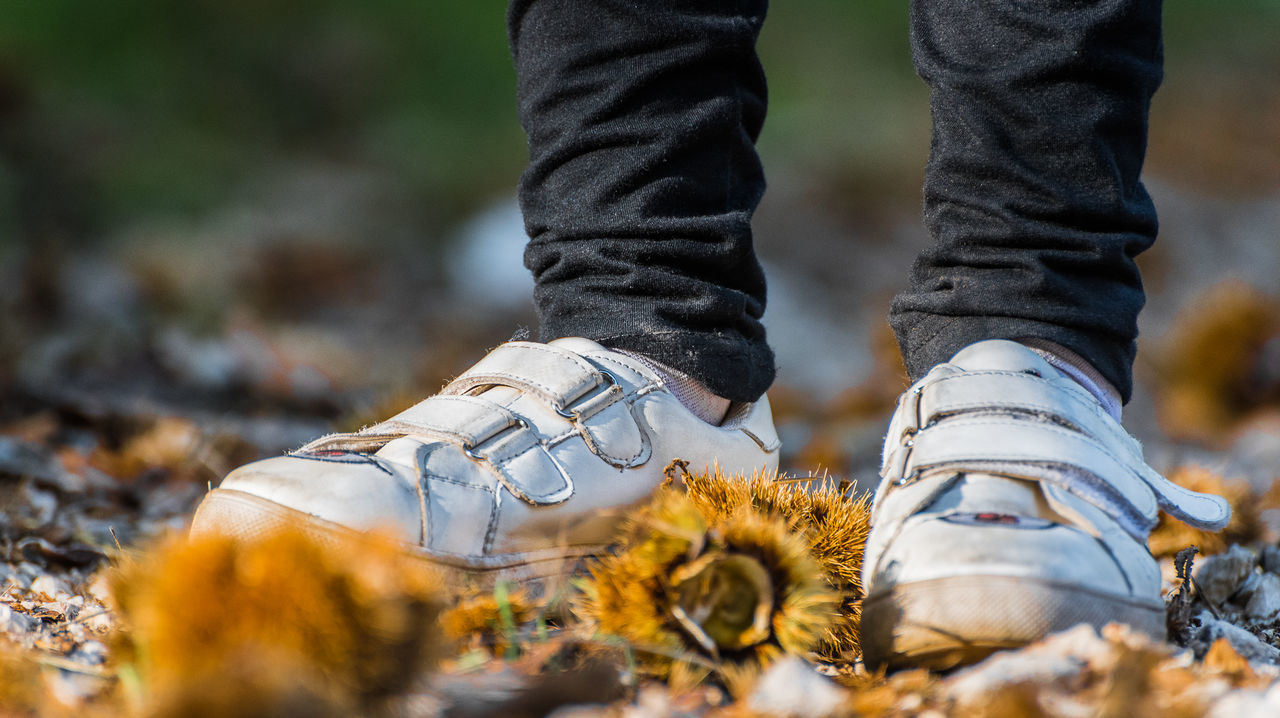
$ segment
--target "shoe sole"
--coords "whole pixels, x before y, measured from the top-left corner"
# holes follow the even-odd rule
[[[943,670],[980,661],[998,650],[1020,647],[1085,622],[1098,628],[1115,621],[1159,640],[1165,640],[1165,606],[1095,591],[1071,584],[1004,576],[965,576],[944,578],[899,585],[886,592],[870,596],[864,601],[861,620],[864,661],[869,668],[916,667]]]
[[[208,494],[195,511],[190,532],[190,537],[223,536],[242,541],[250,541],[283,529],[296,530],[323,545],[331,546],[368,536],[361,532],[241,491],[216,488]],[[607,546],[564,546],[516,555],[485,557],[486,565],[474,566],[461,557],[441,556],[412,545],[403,544],[404,553],[443,575],[445,580],[480,589],[490,589],[499,582],[520,584],[535,595],[554,594],[562,587],[556,584],[565,582],[591,559],[605,554]]]

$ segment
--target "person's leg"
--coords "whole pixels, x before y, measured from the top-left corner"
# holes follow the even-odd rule
[[[1055,2],[1008,0],[912,0],[912,48],[920,73],[931,89],[934,136],[925,185],[925,217],[934,241],[914,267],[911,287],[895,299],[891,315],[914,385],[902,397],[890,424],[863,571],[862,645],[869,664],[952,666],[1083,623],[1123,622],[1154,637],[1165,635],[1159,569],[1144,545],[1160,509],[1199,527],[1222,528],[1230,516],[1225,500],[1179,489],[1146,465],[1139,445],[1118,425],[1118,402],[1129,395],[1137,315],[1144,299],[1133,256],[1150,245],[1157,231],[1154,209],[1138,178],[1144,157],[1149,102],[1162,74],[1159,0],[1078,0]]]
[[[1134,257],[1152,244],[1157,228],[1155,209],[1139,178],[1145,153],[1149,103],[1162,77],[1161,0],[1108,0],[1081,2],[972,2],[968,0],[912,0],[910,37],[917,70],[930,86],[933,138],[925,185],[925,219],[934,243],[916,261],[909,288],[895,299],[891,314],[912,380],[977,340],[1039,338],[1066,347],[1085,359],[1128,400],[1132,388],[1131,371],[1143,292]]]
[[[637,353],[692,376],[720,397],[754,402],[772,383],[775,365],[760,321],[765,301],[764,275],[753,253],[750,220],[765,186],[754,143],[764,121],[766,88],[754,44],[766,11],[766,0],[515,0],[509,10],[509,34],[517,68],[520,119],[529,137],[530,164],[520,183],[520,200],[530,241],[524,260],[536,278],[535,298],[542,340],[581,335],[613,348]]]

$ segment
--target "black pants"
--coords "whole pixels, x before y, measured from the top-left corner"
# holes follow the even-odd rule
[[[752,249],[750,219],[765,186],[754,144],[765,116],[766,86],[754,45],[766,11],[766,0],[513,0],[509,14],[509,33],[517,69],[520,118],[529,138],[530,164],[520,183],[520,199],[530,240],[524,260],[534,275],[542,339],[581,335],[615,348],[639,351],[696,377],[721,396],[749,402],[764,392],[774,378],[773,358],[760,323],[765,304],[765,280]],[[1160,0],[912,0],[911,37],[915,67],[930,87],[933,136],[924,189],[924,218],[934,241],[911,270],[909,287],[895,298],[890,315],[913,380],[972,341],[1040,337],[1063,345],[1089,360],[1128,399],[1142,289],[1134,257],[1155,240],[1155,210],[1139,179],[1144,156],[1149,102],[1161,78]]]

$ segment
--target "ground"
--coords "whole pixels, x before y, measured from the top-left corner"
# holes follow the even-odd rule
[[[492,265],[494,291],[415,291],[430,281],[396,249],[371,257],[344,244],[301,243],[264,226],[231,257],[198,244],[75,253],[11,267],[9,330],[22,341],[11,355],[0,411],[0,487],[3,491],[4,591],[0,598],[0,624],[12,644],[5,656],[42,676],[36,686],[9,699],[14,709],[51,714],[81,710],[152,712],[157,672],[138,669],[140,638],[115,594],[158,580],[135,567],[163,561],[153,542],[183,530],[199,498],[234,465],[290,449],[329,429],[353,429],[414,402],[525,320],[496,293],[519,270],[500,250],[520,236],[512,211],[499,204],[462,229],[468,249],[438,271],[457,272],[469,262]],[[619,648],[567,598],[550,608],[521,594],[471,593],[468,614],[452,614],[454,642],[425,651],[421,675],[394,686],[397,709],[414,714],[544,712],[566,703],[613,706],[573,709],[570,714],[697,715],[734,711],[914,714],[932,710],[961,715],[978,703],[1000,714],[1065,714],[1139,700],[1175,702],[1196,716],[1230,696],[1229,706],[1268,706],[1265,691],[1280,675],[1276,614],[1280,609],[1280,491],[1271,489],[1280,465],[1280,302],[1248,281],[1258,264],[1233,276],[1204,269],[1231,266],[1245,252],[1276,268],[1275,247],[1242,230],[1226,235],[1212,258],[1174,231],[1159,253],[1147,326],[1138,397],[1126,410],[1127,424],[1144,440],[1150,462],[1182,483],[1229,494],[1241,519],[1222,536],[1204,536],[1166,519],[1151,545],[1164,559],[1170,594],[1186,583],[1175,576],[1172,556],[1187,545],[1200,545],[1198,585],[1171,599],[1172,642],[1152,643],[1116,627],[1099,634],[1083,629],[952,675],[868,675],[850,652],[811,663],[787,658],[759,680],[712,668],[702,683],[648,668],[642,650]],[[844,375],[821,362],[797,372],[796,345],[783,344],[774,402],[786,448],[783,469],[797,475],[825,471],[851,497],[863,496],[873,482],[880,428],[903,381],[890,338],[871,308],[884,297],[870,280],[857,300],[869,309],[839,338],[860,348],[842,356]],[[801,344],[839,353],[823,336],[833,331],[831,301],[805,311],[807,296],[787,283],[810,261],[799,251],[779,273],[772,326],[784,326]],[[1275,206],[1259,201],[1232,208],[1242,227],[1266,227]],[[1170,203],[1166,216],[1203,217],[1221,209],[1191,200]],[[848,247],[892,262],[902,247]],[[360,193],[337,181],[333,192],[359,207]],[[762,219],[789,211],[784,196]],[[209,593],[232,592],[231,585],[213,583]],[[187,611],[176,598],[160,610]],[[489,297],[482,315],[474,296]]]

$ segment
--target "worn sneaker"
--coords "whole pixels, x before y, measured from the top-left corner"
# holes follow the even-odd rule
[[[285,456],[258,461],[235,470],[201,502],[193,521],[192,534],[217,533],[249,538],[286,522],[300,525],[323,540],[354,531],[378,530],[392,535],[423,561],[459,568],[481,579],[535,580],[563,573],[567,563],[604,552],[627,508],[646,500],[664,480],[664,468],[678,456],[698,468],[716,465],[730,473],[776,469],[779,443],[766,398],[751,404],[735,403],[720,426],[701,421],[670,393],[662,379],[644,362],[578,337],[548,343],[512,342],[501,345],[435,395],[386,421],[356,433],[325,436]]]
[[[1082,622],[1100,626],[1116,620],[1160,639],[1166,631],[1160,572],[1145,543],[1161,509],[1199,528],[1218,529],[1226,525],[1231,511],[1223,499],[1182,489],[1159,475],[1142,460],[1141,447],[1101,407],[1093,396],[1021,344],[995,339],[974,344],[936,368],[901,397],[888,432],[863,571],[867,595],[862,609],[862,644],[867,665],[947,667],[978,660],[998,649],[1020,646]]]

